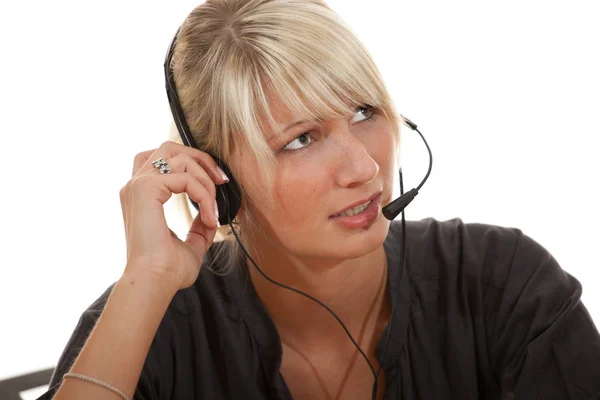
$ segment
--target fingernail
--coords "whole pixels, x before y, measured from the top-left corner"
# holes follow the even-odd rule
[[[215,199],[214,206],[214,212],[215,218],[217,222],[217,226],[219,226],[219,214],[217,201]]]
[[[228,177],[222,169],[217,165],[217,169],[219,173],[223,179],[224,180],[227,182],[229,182],[229,178]]]

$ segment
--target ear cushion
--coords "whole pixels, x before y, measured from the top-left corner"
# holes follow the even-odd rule
[[[237,214],[241,205],[241,189],[228,166],[220,159],[211,155],[219,166],[229,178],[229,182],[216,186],[216,198],[219,215],[219,222],[221,226],[229,225],[229,222],[233,221]],[[190,201],[196,210],[199,211],[199,207],[197,203],[190,199]]]

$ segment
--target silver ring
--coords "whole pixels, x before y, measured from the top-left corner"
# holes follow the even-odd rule
[[[167,174],[171,172],[171,170],[168,164],[163,158],[160,158],[152,162],[153,167],[157,169],[161,174]]]

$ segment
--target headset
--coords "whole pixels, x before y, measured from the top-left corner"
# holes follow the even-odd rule
[[[229,182],[216,186],[216,198],[219,215],[219,222],[222,226],[228,225],[245,255],[249,259],[260,274],[272,283],[290,290],[310,299],[325,308],[340,324],[354,345],[368,364],[374,376],[374,381],[372,393],[372,400],[376,399],[378,388],[378,379],[386,352],[394,316],[397,293],[395,293],[392,302],[392,314],[390,318],[379,367],[377,373],[368,358],[338,316],[328,307],[317,299],[292,287],[274,281],[261,270],[246,250],[233,226],[233,221],[241,205],[241,189],[230,169],[222,160],[209,152],[204,151],[210,155],[229,178]],[[411,129],[419,133],[429,152],[429,167],[426,175],[417,187],[404,194],[402,171],[401,166],[399,172],[400,190],[401,196],[382,208],[382,213],[389,221],[393,220],[402,212],[402,245],[401,249],[402,257],[395,279],[398,285],[404,267],[406,240],[405,229],[405,216],[404,209],[415,197],[429,176],[432,168],[432,155],[429,145],[415,123],[401,115],[402,122]],[[170,107],[176,127],[184,145],[199,149],[192,135],[188,125],[178,97],[171,63],[179,32],[179,28],[170,45],[164,62],[165,84]],[[189,199],[194,208],[199,211],[199,207],[197,203]]]

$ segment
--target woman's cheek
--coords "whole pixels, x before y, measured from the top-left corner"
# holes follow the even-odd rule
[[[319,189],[322,185],[322,179],[327,173],[325,170],[315,171],[307,165],[281,166],[273,190],[278,209],[276,213],[278,217],[293,221],[307,221],[307,217],[316,212],[316,208],[319,202],[318,200],[323,194]]]

